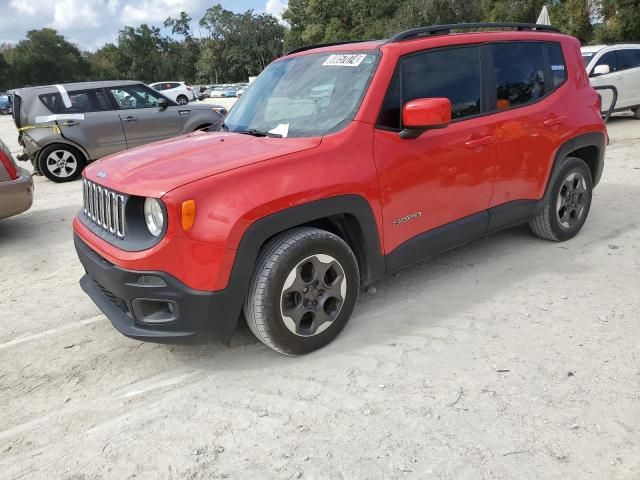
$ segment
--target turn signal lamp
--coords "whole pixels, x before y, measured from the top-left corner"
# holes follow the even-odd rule
[[[194,200],[187,200],[182,203],[182,227],[184,231],[190,230],[195,222],[196,209],[196,205]]]

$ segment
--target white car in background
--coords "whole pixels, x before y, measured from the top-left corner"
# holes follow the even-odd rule
[[[609,85],[616,87],[618,96],[614,111],[626,110],[630,109],[635,113],[635,118],[640,119],[640,44],[618,44],[614,45],[601,45],[582,47],[581,50],[586,69],[589,75],[591,84],[595,87]],[[611,104],[613,94],[607,90],[601,90],[603,109],[607,110]]]
[[[161,92],[166,97],[181,105],[185,105],[189,102],[198,99],[192,87],[184,82],[170,81],[158,82],[148,85],[155,90]]]

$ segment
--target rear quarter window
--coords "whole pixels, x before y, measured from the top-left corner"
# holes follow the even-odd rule
[[[78,113],[83,113],[112,110],[110,103],[102,90],[86,90],[84,91],[77,91],[68,93],[71,104],[69,107],[65,105],[60,93],[58,92],[40,95],[40,99],[45,106],[54,114]]]

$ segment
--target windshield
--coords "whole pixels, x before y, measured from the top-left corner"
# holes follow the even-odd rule
[[[378,62],[379,52],[363,52],[311,54],[288,58],[277,61],[268,66],[236,104],[229,114],[225,122],[230,132],[258,131],[268,132],[286,137],[306,137],[321,136],[338,131],[351,122],[357,110]]]
[[[587,53],[583,52],[582,54],[582,58],[584,62],[584,64],[586,67],[594,56],[596,52],[589,52]]]

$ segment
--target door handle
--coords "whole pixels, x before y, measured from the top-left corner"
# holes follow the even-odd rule
[[[543,122],[546,127],[551,127],[555,126],[562,125],[566,122],[567,117],[565,116],[559,116],[547,120]]]
[[[491,144],[495,141],[493,136],[486,136],[484,137],[471,139],[466,142],[465,141],[465,146],[469,148],[476,148]]]
[[[75,126],[77,126],[81,124],[77,121],[68,121],[64,123],[63,122],[62,126],[70,127]]]
[[[124,118],[124,122],[131,123],[131,122],[135,122],[137,121],[137,117],[132,116],[128,116]]]

